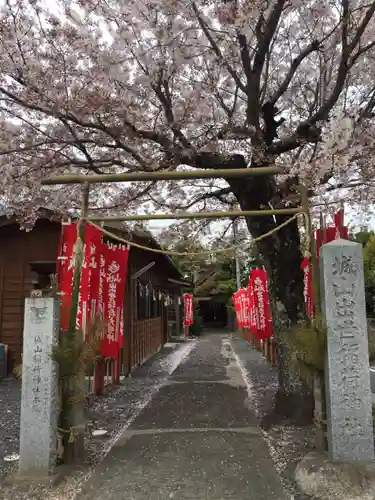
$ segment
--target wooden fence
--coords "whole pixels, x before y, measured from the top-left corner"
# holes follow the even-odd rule
[[[163,317],[152,318],[152,319],[136,321],[133,324],[133,330],[130,339],[130,365],[133,369],[142,364],[153,355],[162,347],[166,340],[163,327]],[[119,385],[121,375],[125,376],[129,374],[129,370],[124,364],[124,352],[121,348],[117,359],[106,359],[97,361],[93,369],[86,374],[86,394],[88,399],[101,395],[109,388]]]
[[[141,364],[160,349],[166,339],[164,339],[163,330],[163,322],[161,317],[157,317],[150,319],[135,321],[133,326],[134,328],[133,342],[131,347],[131,358],[132,362],[130,366],[134,367]]]
[[[120,380],[122,357],[122,348],[117,359],[108,358],[97,361],[92,371],[86,374],[86,396],[89,400],[93,397],[102,395],[108,388],[119,385]]]

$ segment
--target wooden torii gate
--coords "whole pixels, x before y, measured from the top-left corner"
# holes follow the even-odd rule
[[[256,210],[250,211],[206,212],[179,212],[172,214],[156,214],[121,216],[100,216],[88,217],[90,184],[121,182],[132,182],[184,180],[226,178],[244,178],[254,176],[274,175],[287,172],[281,167],[269,167],[233,169],[228,170],[218,169],[174,171],[139,172],[119,174],[87,175],[63,175],[42,180],[42,185],[47,186],[56,185],[79,184],[83,185],[81,217],[79,221],[79,237],[84,244],[86,222],[162,220],[197,219],[213,219],[255,216],[290,215],[304,214],[306,231],[309,237],[309,251],[312,257],[312,270],[314,294],[314,303],[319,307],[319,286],[317,270],[316,253],[313,247],[312,228],[307,189],[301,185],[301,206],[294,208]],[[77,256],[73,282],[72,301],[67,336],[74,340],[76,334],[75,330],[82,260],[83,244],[78,250],[82,254]],[[65,416],[65,432],[69,433],[76,425],[81,409],[74,407],[77,396],[77,388],[72,388],[63,402],[62,410]],[[83,454],[83,437],[71,442],[65,439],[65,455],[69,463],[73,462]]]
[[[286,173],[284,168],[273,166],[257,168],[221,169],[170,171],[133,172],[118,174],[88,175],[62,175],[44,179],[42,185],[47,186],[56,185],[79,184],[83,185],[83,194],[80,224],[80,238],[84,242],[86,222],[133,221],[158,220],[213,219],[254,216],[291,215],[304,214],[306,231],[309,236],[309,251],[312,257],[312,269],[314,296],[314,303],[319,305],[319,287],[317,269],[316,253],[314,249],[314,242],[312,236],[312,226],[309,208],[308,192],[305,186],[301,185],[300,189],[301,195],[301,206],[296,208],[254,210],[250,211],[194,212],[179,212],[171,214],[156,214],[121,216],[103,216],[97,215],[93,217],[88,217],[89,199],[89,184],[129,182],[188,180],[224,178],[241,178],[272,175]],[[74,330],[77,307],[78,294],[80,277],[80,269],[77,268],[74,276],[72,308],[70,318],[70,329]]]

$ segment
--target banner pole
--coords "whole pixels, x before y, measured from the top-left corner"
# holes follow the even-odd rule
[[[81,218],[78,223],[77,234],[77,240],[75,248],[75,267],[72,294],[72,300],[69,323],[69,333],[75,332],[76,326],[76,320],[78,305],[79,292],[81,271],[84,255],[83,249],[84,247],[86,227],[86,219],[88,214],[89,196],[89,185],[87,182],[83,188],[83,194],[81,214]]]
[[[305,227],[309,244],[307,249],[311,257],[311,267],[313,290],[313,309],[315,312],[315,318],[320,312],[320,294],[319,275],[319,271],[315,241],[314,234],[309,206],[308,191],[304,185],[300,185],[301,200],[305,215]]]
[[[301,200],[307,215],[306,220],[306,229],[310,238],[310,246],[309,250],[311,255],[311,267],[313,286],[313,308],[314,314],[311,320],[312,324],[319,324],[321,315],[321,307],[319,267],[317,257],[317,251],[309,207],[308,193],[305,186],[301,186]],[[326,407],[325,378],[324,373],[315,373],[313,377],[312,385],[314,396],[315,407],[314,412],[316,449],[324,451],[327,449],[326,436],[326,427],[325,423],[326,415]]]

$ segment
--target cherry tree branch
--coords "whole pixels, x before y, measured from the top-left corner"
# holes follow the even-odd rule
[[[95,162],[92,157],[89,153],[84,142],[78,138],[78,137],[75,131],[72,126],[71,126],[67,120],[60,119],[61,121],[69,131],[72,136],[74,140],[74,144],[83,154],[86,158],[87,162],[90,167],[89,169],[97,174],[99,174],[103,173],[95,164]]]
[[[319,50],[320,42],[315,40],[305,48],[292,62],[289,70],[283,81],[277,90],[269,100],[272,105],[275,105],[282,95],[285,93],[297,70],[305,58],[306,59],[312,52]]]
[[[252,62],[249,50],[247,38],[243,33],[238,33],[237,38],[240,50],[242,65],[244,72],[246,76],[247,86],[246,84],[247,92],[247,96],[249,100],[249,94],[251,90],[252,78],[253,77],[252,72]]]
[[[246,86],[244,84],[238,74],[232,66],[226,60],[223,55],[218,44],[216,42],[212,35],[208,26],[203,19],[195,2],[192,2],[192,7],[199,24],[203,32],[211,46],[213,50],[216,55],[228,72],[232,77],[238,87],[246,94],[247,92]]]
[[[373,41],[368,43],[368,44],[361,48],[352,56],[351,63],[353,65],[356,63],[360,56],[361,56],[367,52],[372,48],[375,47],[375,40]]]
[[[61,112],[51,100],[50,108],[27,102],[8,90],[4,87],[0,87],[0,91],[12,101],[16,103],[20,106],[31,111],[35,111],[40,112],[49,117],[60,120],[69,130],[72,134],[72,128],[68,127],[69,121],[83,128],[93,129],[102,132],[110,137],[115,141],[117,147],[129,153],[139,164],[142,169],[147,170],[150,168],[145,160],[139,155],[135,149],[121,140],[113,127],[107,126],[97,117],[98,123],[92,122],[86,122],[78,118],[71,112]],[[167,136],[154,131],[143,130],[137,128],[124,118],[124,123],[135,136],[154,142],[162,146],[166,150],[170,150],[173,143]],[[45,94],[38,89],[35,85],[30,84],[22,77],[22,70],[15,79],[17,83],[33,91],[44,100]],[[178,134],[178,128],[172,122],[172,130]],[[163,102],[168,113],[168,101]],[[80,143],[78,148],[82,148],[82,143]]]
[[[293,150],[302,144],[309,142],[314,143],[320,141],[320,135],[319,130],[314,127],[317,122],[327,120],[330,112],[337,102],[345,85],[349,72],[359,56],[358,52],[352,57],[353,52],[360,41],[361,37],[375,13],[375,0],[370,5],[351,42],[349,41],[348,28],[348,0],[342,0],[343,14],[341,33],[341,57],[333,90],[330,95],[314,114],[309,118],[299,124],[295,132],[287,138],[272,144],[267,149],[267,153],[271,155],[279,155]],[[375,42],[371,42],[360,50],[362,56],[368,50],[375,46]]]
[[[161,70],[157,84],[152,85],[152,86],[162,105],[164,110],[165,115],[169,125],[175,136],[179,140],[183,147],[190,149],[192,147],[190,143],[183,134],[179,125],[175,120],[173,110],[172,96],[171,95],[168,82]]]
[[[253,68],[254,73],[260,77],[268,50],[273,37],[277,28],[286,0],[277,0],[277,1],[267,20],[265,21],[264,25],[264,29],[263,33],[258,32],[258,44],[255,53]]]
[[[348,36],[348,20],[347,18],[348,0],[342,0],[344,15],[345,16],[342,21],[342,52],[335,85],[333,90],[330,96],[324,104],[320,108],[305,124],[314,124],[318,121],[327,119],[329,113],[337,101],[342,91],[345,84],[346,78],[354,62],[350,62],[350,57],[353,51],[359,42],[361,37],[375,13],[375,1],[372,2],[355,34],[351,43],[349,43]]]
[[[350,45],[350,51],[352,52],[359,43],[361,38],[365,31],[372,18],[375,13],[375,1],[373,1],[373,2],[368,5],[370,5],[352,41]],[[348,0],[343,0],[341,1],[345,2]]]
[[[135,149],[121,141],[118,137],[112,130],[99,120],[99,123],[87,122],[80,120],[70,112],[63,113],[57,109],[49,109],[35,104],[31,104],[22,99],[4,87],[0,87],[0,94],[1,92],[23,108],[33,111],[41,112],[44,116],[60,120],[73,136],[77,137],[75,133],[72,132],[71,122],[83,128],[86,128],[103,132],[114,140],[118,148],[123,150],[130,154],[144,169],[148,168],[147,162],[138,153]],[[82,146],[83,142],[77,142],[77,146],[83,153]]]
[[[273,37],[274,37],[286,0],[277,0],[277,1],[267,20],[263,22],[263,15],[258,22],[257,36],[258,42],[255,52],[250,83],[247,87],[248,104],[247,107],[247,122],[258,128],[260,111],[260,89],[261,77],[266,57]],[[261,31],[263,27],[265,31]]]
[[[161,207],[167,208],[170,210],[188,209],[201,202],[207,200],[214,198],[218,200],[223,203],[231,204],[233,202],[222,198],[226,195],[231,194],[231,189],[228,185],[228,187],[222,188],[214,191],[208,192],[196,198],[188,203],[173,204],[169,204],[165,202],[161,202],[154,197],[150,193],[149,196],[152,202]]]
[[[335,184],[328,187],[323,191],[326,193],[331,192],[340,189],[347,189],[355,187],[365,186],[372,187],[374,186],[374,183],[370,182],[362,181],[355,181],[351,182],[340,182]]]

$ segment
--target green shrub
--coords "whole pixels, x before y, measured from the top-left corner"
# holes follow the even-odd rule
[[[368,343],[369,349],[369,354],[370,362],[371,362],[375,361],[375,334],[369,331]]]
[[[309,377],[324,371],[324,365],[326,349],[326,331],[320,319],[317,319],[314,325],[307,321],[288,328],[281,333],[281,337],[283,342],[288,348],[291,363],[297,373],[301,374],[302,376]]]

